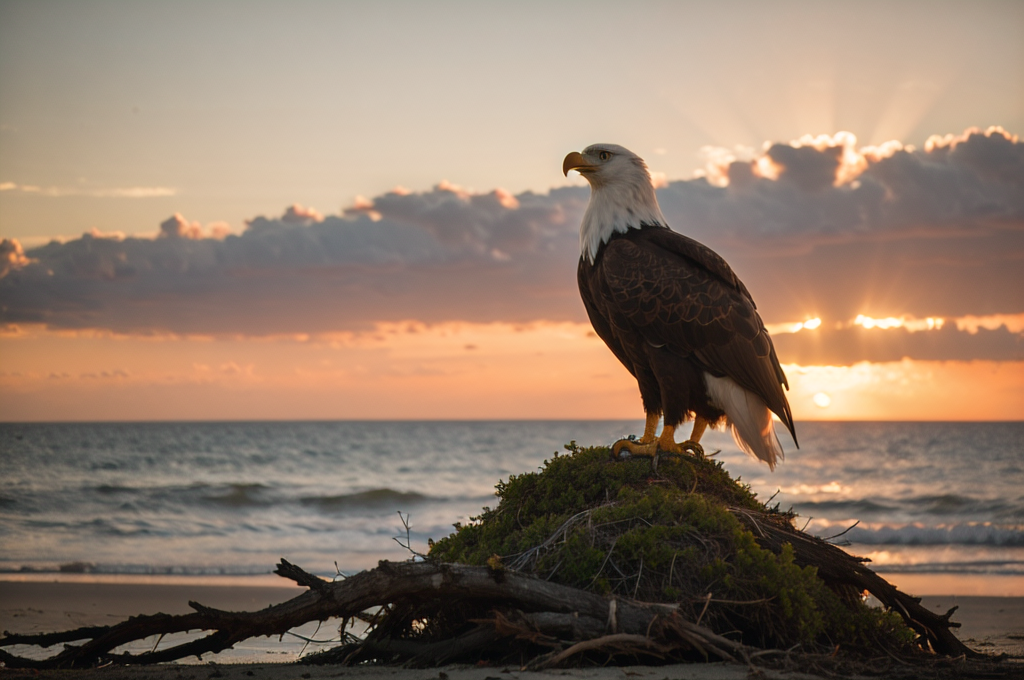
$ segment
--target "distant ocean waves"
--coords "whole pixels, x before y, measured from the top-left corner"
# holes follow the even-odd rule
[[[907,514],[922,518],[934,518],[968,516],[981,517],[990,517],[1011,522],[1024,522],[1024,495],[1017,499],[972,497],[967,495],[952,494],[936,495],[927,494],[896,498],[877,497],[811,502],[800,502],[794,507],[803,515],[817,515],[843,513],[872,516],[882,516],[896,514]]]
[[[494,496],[434,496],[402,489],[376,488],[346,493],[303,493],[304,489],[254,483],[143,487],[108,485],[80,489],[79,513],[58,511],[68,498],[44,497],[27,502],[0,497],[0,512],[6,517],[26,512],[21,522],[0,530],[0,571],[172,575],[253,575],[269,573],[280,557],[299,562],[324,575],[355,571],[375,565],[379,559],[404,560],[413,554],[394,539],[411,540],[411,549],[425,553],[427,540],[449,534],[455,521],[466,521],[487,505],[495,505]],[[407,537],[404,522],[411,524]]]
[[[797,522],[809,532],[843,546],[852,553],[870,558],[874,569],[880,572],[1024,575],[1024,498],[1011,502],[1000,499],[981,499],[951,494],[939,496],[926,495],[898,500],[882,498],[797,503],[794,508],[804,520]],[[911,521],[893,522],[887,519],[895,516],[912,517]]]
[[[313,507],[322,512],[350,512],[375,511],[384,508],[413,508],[425,503],[444,503],[454,499],[443,497],[434,497],[415,492],[381,488],[342,494],[301,496],[291,497],[287,490],[265,484],[247,483],[243,484],[209,485],[199,484],[178,487],[142,488],[103,485],[95,488],[95,493],[119,502],[119,510],[166,508],[170,510],[175,506],[192,509],[205,506],[212,511],[224,508],[269,508],[292,505]]]
[[[869,558],[873,569],[881,573],[927,573],[1024,575],[1024,526],[995,524],[988,522],[953,522],[928,525],[919,522],[895,525],[875,522],[812,520],[808,522],[797,520],[797,527],[806,524],[806,531],[843,547],[853,554]]]
[[[267,574],[281,556],[326,576],[373,567],[379,559],[407,559],[411,554],[400,542],[422,553],[429,538],[441,538],[495,501],[494,484],[512,474],[533,471],[571,439],[582,445],[603,444],[643,428],[635,421],[503,422],[390,422],[58,424],[0,424],[0,571],[56,571],[105,574],[230,575]],[[802,449],[796,450],[783,438],[788,457],[773,473],[738,451],[728,435],[714,431],[705,437],[706,448],[762,497],[798,513],[797,525],[869,559],[879,572],[950,574],[1024,574],[1024,423],[799,423]]]
[[[1017,526],[1004,526],[975,522],[923,526],[919,524],[903,525],[892,525],[869,523],[862,523],[847,531],[843,530],[843,537],[847,542],[868,545],[897,545],[908,546],[929,545],[997,546],[1011,548],[1024,547],[1024,528]],[[830,533],[818,527],[808,527],[813,533],[823,538],[830,538],[835,532]],[[834,530],[843,525],[831,524],[829,529]]]
[[[896,499],[880,497],[842,501],[799,502],[792,507],[805,521],[809,532],[827,538],[841,531],[843,539],[851,543],[874,545],[935,546],[939,545],[998,546],[1012,548],[1024,548],[1024,497],[1015,500],[974,498],[960,495],[927,495]],[[905,521],[892,522],[892,517],[902,517]],[[828,518],[847,518],[842,520]]]

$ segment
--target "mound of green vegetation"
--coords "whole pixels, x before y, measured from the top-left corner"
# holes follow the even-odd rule
[[[607,447],[579,448],[574,442],[566,446],[570,455],[554,455],[538,472],[514,475],[497,487],[498,504],[447,537],[431,544],[430,559],[519,571],[584,590],[646,601],[678,604],[684,617],[758,647],[788,648],[793,645],[900,650],[910,645],[916,636],[896,614],[867,606],[856,592],[828,587],[813,566],[799,566],[788,543],[776,553],[762,547],[742,518],[756,516],[759,522],[792,527],[793,515],[763,505],[746,486],[732,479],[717,460],[663,456],[656,473],[649,458],[612,460]]]

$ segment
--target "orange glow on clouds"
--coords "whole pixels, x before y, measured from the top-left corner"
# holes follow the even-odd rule
[[[876,318],[859,313],[852,321],[836,323],[837,328],[860,326],[866,329],[879,329],[884,330],[898,328],[911,332],[916,332],[941,329],[949,320],[960,330],[975,334],[981,329],[994,330],[1004,326],[1012,333],[1024,333],[1024,314],[1003,314],[979,316],[969,315],[947,319],[936,317],[915,318],[907,315],[883,317]],[[822,325],[822,319],[815,317],[804,321],[766,324],[766,328],[771,335],[777,335],[817,329]]]
[[[809,330],[813,330],[819,327],[822,323],[820,318],[815,317],[802,322],[781,323],[771,324],[766,324],[766,328],[771,335],[790,333],[795,333],[805,329]]]
[[[855,134],[845,131],[840,131],[834,134],[804,135],[789,142],[791,148],[809,147],[821,152],[839,148],[838,163],[833,186],[853,185],[859,176],[865,172],[871,163],[876,163],[901,151],[914,152],[914,146],[894,139],[875,145],[858,146],[858,140]],[[722,187],[729,184],[728,165],[737,160],[751,162],[751,169],[756,176],[777,181],[784,170],[766,154],[772,142],[764,142],[760,154],[751,147],[738,146],[733,149],[711,146],[702,146],[701,151],[705,158],[705,167],[697,171],[696,176],[704,176],[713,185]],[[964,142],[973,134],[986,136],[1001,135],[1016,143],[1019,138],[999,126],[991,126],[984,130],[973,126],[960,134],[932,135],[924,145],[925,151],[930,153],[939,149],[952,149]]]
[[[888,317],[877,319],[863,315],[858,315],[851,324],[870,329],[876,328],[880,329],[903,328],[911,332],[939,329],[943,327],[945,320],[941,318],[928,317],[924,319],[909,319],[905,316],[898,317]]]
[[[33,327],[8,329],[0,338],[0,419],[10,420],[281,419],[642,418],[636,383],[586,324],[541,322],[523,325],[453,323],[433,325],[407,322],[379,324],[370,332],[247,338],[117,336],[100,332],[55,333]],[[846,366],[784,366],[791,384],[789,397],[797,420],[826,419],[939,420],[1024,419],[1024,362],[906,361]]]
[[[1024,332],[1024,314],[1009,315],[1005,314],[997,315],[978,316],[970,315],[959,317],[953,320],[956,324],[959,330],[965,330],[971,333],[977,333],[980,327],[989,330],[993,330],[1005,325],[1009,331],[1015,333],[1020,333]]]

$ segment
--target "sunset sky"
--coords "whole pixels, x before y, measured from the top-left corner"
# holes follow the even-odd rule
[[[950,2],[394,3],[384,2],[0,2],[0,420],[320,419],[336,418],[643,418],[635,382],[590,330],[575,284],[579,224],[590,190],[578,175],[561,176],[561,158],[594,142],[620,143],[647,159],[669,224],[722,253],[751,291],[789,376],[796,419],[960,420],[1024,418],[1024,141],[1024,2]]]

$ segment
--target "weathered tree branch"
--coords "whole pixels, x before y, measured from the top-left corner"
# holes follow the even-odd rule
[[[334,617],[354,617],[368,609],[399,601],[415,603],[448,602],[458,599],[488,603],[539,616],[525,619],[542,629],[562,632],[573,615],[581,620],[578,630],[593,632],[594,622],[607,621],[614,633],[646,636],[657,620],[677,619],[673,625],[686,633],[673,643],[677,649],[688,645],[692,650],[725,659],[746,655],[746,647],[718,636],[712,631],[683,621],[672,607],[606,597],[516,573],[482,567],[427,562],[411,563],[381,562],[377,568],[357,574],[339,582],[326,582],[283,560],[276,572],[311,588],[292,600],[255,612],[226,612],[191,603],[196,613],[176,616],[161,614],[134,617],[114,626],[84,628],[67,632],[37,635],[6,635],[0,639],[0,648],[24,643],[46,647],[62,642],[88,640],[80,646],[67,646],[61,653],[43,660],[24,659],[0,650],[0,659],[11,668],[81,668],[112,660],[122,663],[154,663],[221,651],[249,637],[277,635],[310,621],[321,621]],[[148,637],[197,630],[214,631],[210,635],[172,648],[139,654],[112,654],[116,647]],[[390,648],[399,655],[429,658],[451,657],[425,647],[402,649],[400,645]]]
[[[778,554],[786,543],[792,546],[797,564],[816,567],[820,578],[833,588],[849,588],[857,594],[867,590],[884,605],[899,613],[910,627],[926,639],[936,653],[954,657],[964,655],[974,658],[982,656],[965,645],[949,629],[961,626],[949,619],[957,607],[942,615],[932,612],[920,605],[920,599],[900,591],[866,566],[866,559],[853,556],[823,540],[797,530],[790,525],[765,521],[764,515],[737,508],[730,508],[731,512],[747,525],[761,546]]]

